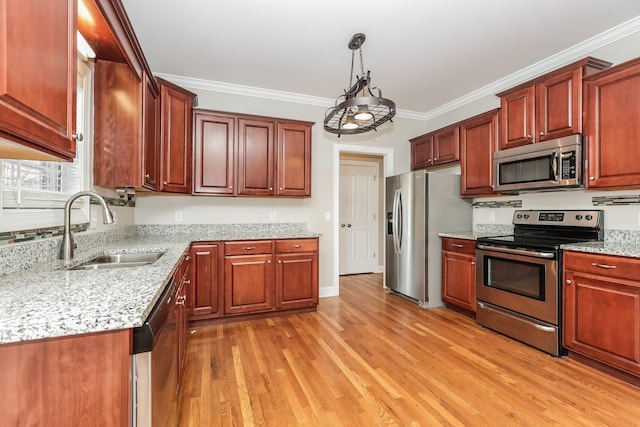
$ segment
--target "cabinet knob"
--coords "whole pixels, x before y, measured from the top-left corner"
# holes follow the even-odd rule
[[[279,187],[279,190],[281,191],[284,189],[281,187]]]
[[[190,261],[191,260],[191,256],[187,255],[185,258],[185,260]]]
[[[530,135],[527,135],[528,140],[529,139],[532,139],[532,135],[528,134]]]
[[[73,133],[72,135],[72,139],[73,139],[80,142],[83,141],[83,134],[81,133]]]
[[[540,131],[542,132],[539,132],[539,135],[542,136],[544,135],[544,132]]]
[[[430,162],[433,160],[430,158],[426,160],[428,161],[426,162]]]
[[[594,176],[590,176],[589,179],[590,181],[594,181],[595,179],[595,177]]]
[[[187,285],[190,285],[191,283],[191,282],[188,278],[187,281],[186,279],[184,283]]]
[[[573,282],[571,280],[567,279],[566,278],[565,282],[568,286],[569,285]]]
[[[168,185],[167,181],[163,181],[163,185],[166,185],[164,186]]]
[[[267,263],[270,264],[271,264],[271,260],[268,260]]]
[[[273,187],[269,187],[269,191],[273,191]]]
[[[280,260],[277,261],[279,262],[277,263],[282,264],[282,261]]]
[[[475,265],[475,261],[471,261],[470,263],[473,267]]]
[[[143,176],[147,179],[151,178],[150,177],[150,173],[149,175],[148,173]]]
[[[227,188],[232,189],[233,189],[233,186],[230,186]]]

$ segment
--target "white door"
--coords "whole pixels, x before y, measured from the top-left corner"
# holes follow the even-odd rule
[[[339,274],[355,274],[372,272],[376,271],[378,240],[378,231],[379,167],[377,162],[373,162],[350,160],[342,160],[340,164],[340,269]]]

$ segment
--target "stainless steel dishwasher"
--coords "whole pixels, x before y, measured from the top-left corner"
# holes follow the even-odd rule
[[[166,426],[176,426],[178,417],[177,397],[178,381],[178,340],[175,304],[178,283],[171,277],[162,295],[143,325],[133,329],[133,348],[132,379],[133,389],[132,398],[133,404],[132,423],[133,427]]]

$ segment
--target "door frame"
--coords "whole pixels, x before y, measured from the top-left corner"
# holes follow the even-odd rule
[[[383,159],[383,166],[384,178],[393,175],[393,154],[394,150],[391,148],[340,144],[334,144],[333,161],[333,253],[334,257],[333,276],[333,288],[321,288],[320,297],[336,296],[339,295],[339,224],[340,166],[340,154],[345,153],[371,155],[381,156]],[[384,253],[379,255],[384,258]],[[384,202],[379,199],[379,203]],[[385,185],[383,181],[382,185]]]

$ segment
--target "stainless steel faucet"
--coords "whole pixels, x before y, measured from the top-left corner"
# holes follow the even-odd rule
[[[74,201],[80,197],[85,196],[92,197],[98,201],[102,207],[103,211],[103,222],[106,224],[113,224],[114,222],[113,214],[109,209],[103,197],[92,191],[82,191],[72,195],[67,201],[64,208],[64,232],[59,254],[59,259],[64,260],[69,260],[73,258],[75,245],[73,235],[70,230],[70,218],[71,206]]]

